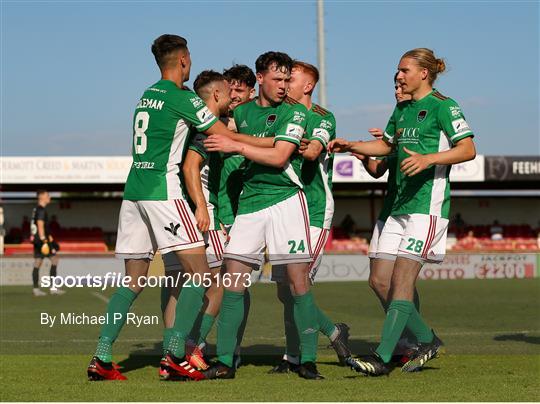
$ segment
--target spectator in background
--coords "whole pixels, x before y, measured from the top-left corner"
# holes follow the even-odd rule
[[[30,229],[30,224],[29,217],[25,215],[24,217],[23,215],[23,220],[21,226],[21,230],[23,239],[29,239],[31,235]]]
[[[466,224],[462,217],[460,213],[457,213],[454,218],[450,227],[455,227],[456,231],[458,234],[462,232],[465,228]]]
[[[478,249],[482,246],[481,245],[478,239],[474,236],[474,233],[471,229],[464,238],[460,240],[459,245],[464,249],[471,250]]]
[[[61,227],[57,220],[57,216],[55,215],[54,215],[51,217],[50,226],[51,233],[57,235],[60,230]]]
[[[491,240],[502,240],[503,238],[503,229],[502,227],[497,220],[495,220],[490,228],[491,238]]]
[[[347,214],[344,218],[340,225],[341,228],[346,232],[349,237],[356,233],[357,228],[356,224],[354,220],[350,214]]]

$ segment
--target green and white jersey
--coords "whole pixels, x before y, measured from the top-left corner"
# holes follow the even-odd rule
[[[221,153],[217,152],[208,152],[204,145],[204,141],[207,137],[207,135],[199,132],[192,137],[189,145],[189,149],[194,151],[201,155],[204,161],[203,166],[200,171],[202,188],[205,199],[207,202],[209,212],[212,216],[210,230],[220,230],[218,211],[218,197],[220,182],[222,163]]]
[[[233,225],[238,209],[238,201],[242,191],[243,181],[243,173],[245,166],[245,160],[243,156],[236,154],[228,154],[223,154],[223,166],[222,166],[220,183],[218,195],[218,204],[219,218],[220,222],[227,226]]]
[[[312,107],[308,112],[308,116],[306,130],[306,137],[311,140],[320,142],[324,149],[315,161],[304,160],[301,178],[304,184],[304,190],[307,199],[310,221],[311,226],[327,229],[330,229],[334,210],[334,202],[332,192],[332,184],[333,154],[329,155],[326,150],[329,141],[335,139],[336,127],[336,121],[334,115],[330,112],[314,103]]]
[[[458,104],[453,100],[440,94],[437,90],[433,89],[431,93],[417,101],[406,101],[397,105],[390,119],[384,134],[385,138],[388,142],[397,144],[398,165],[409,156],[403,149],[405,147],[413,151],[423,154],[434,153],[449,150],[454,144],[460,140],[473,135]],[[448,219],[450,202],[449,174],[451,166],[436,165],[427,169],[422,172],[411,177],[404,176],[401,170],[396,170],[396,177],[397,195],[392,208],[391,216],[417,213],[437,216]]]
[[[383,206],[377,220],[385,222],[390,215],[391,214],[394,201],[397,194],[396,176],[397,168],[397,155],[396,151],[392,151],[392,153],[384,157],[387,166],[388,174],[387,187],[387,191],[383,202]]]
[[[270,167],[247,160],[243,178],[244,180],[243,189],[239,199],[238,214],[252,213],[274,205],[296,194],[303,186],[300,177],[303,158],[294,153],[283,168]],[[299,146],[306,126],[307,110],[304,106],[288,96],[282,103],[275,107],[262,107],[257,104],[256,99],[236,107],[234,111],[234,119],[239,132],[260,137],[274,137],[274,141],[287,141]]]
[[[133,161],[124,190],[124,199],[131,200],[162,200],[179,199],[183,197],[179,175],[180,167],[187,145],[190,133],[194,128],[199,131],[205,131],[218,120],[208,109],[205,103],[193,92],[178,88],[174,82],[167,80],[161,80],[145,91],[136,107],[133,122],[134,129],[132,155]]]

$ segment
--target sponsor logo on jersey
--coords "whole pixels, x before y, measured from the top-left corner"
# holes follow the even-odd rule
[[[175,225],[172,221],[169,225],[169,227],[164,227],[164,229],[172,234],[172,235],[177,236],[177,232],[180,226],[180,224],[178,223]]]
[[[464,119],[461,118],[456,120],[452,121],[452,124],[455,134],[461,134],[466,133],[470,131],[470,129],[467,123]]]
[[[247,120],[242,120],[244,121],[240,124],[240,128],[244,128],[248,127],[248,125],[246,121]]]
[[[214,116],[210,110],[206,107],[202,108],[204,109],[199,110],[196,114],[196,115],[202,124],[205,124],[211,121],[214,117]]]
[[[418,128],[401,128],[397,130],[398,141],[400,144],[403,143],[412,143],[417,144],[419,141],[419,137],[420,137]]]
[[[266,120],[266,126],[269,127],[273,125],[277,118],[277,116],[276,114],[272,114],[268,116]]]
[[[200,108],[205,105],[201,98],[197,97],[192,97],[194,98],[190,98],[190,102],[191,102],[194,108]]]
[[[305,120],[306,116],[305,113],[298,111],[294,111],[293,122],[300,123],[301,123]]]
[[[324,119],[320,121],[320,128],[327,129],[331,129],[333,126],[332,122],[328,120]]]
[[[461,116],[461,110],[459,106],[450,106],[450,108],[449,109],[453,118],[457,118]]]
[[[292,137],[300,141],[302,138],[304,133],[304,129],[300,126],[292,123],[288,123],[287,127],[285,132],[286,136]]]
[[[330,135],[328,131],[326,129],[322,128],[315,128],[313,132],[313,137],[317,137],[322,139],[326,143],[330,142],[329,141]]]
[[[426,117],[428,112],[427,110],[420,110],[417,116],[417,120],[419,123],[425,120]]]

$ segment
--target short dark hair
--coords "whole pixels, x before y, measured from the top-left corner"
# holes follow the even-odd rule
[[[240,83],[245,83],[247,87],[253,88],[255,86],[256,80],[255,74],[253,72],[248,66],[244,65],[234,64],[231,68],[224,70],[223,74],[228,82],[236,81]]]
[[[263,54],[258,57],[255,64],[257,73],[262,73],[266,71],[273,65],[279,70],[284,69],[289,72],[292,70],[293,64],[293,60],[286,53],[270,51]]]
[[[394,84],[397,84],[397,79],[399,72],[396,72],[394,76]]]
[[[171,57],[177,52],[181,50],[183,51],[187,50],[187,40],[184,38],[177,35],[169,34],[165,34],[155,39],[152,45],[151,50],[159,67],[162,68],[167,67],[171,62]]]
[[[36,196],[38,197],[43,194],[48,193],[48,191],[44,189],[38,189],[36,192]]]
[[[200,73],[196,78],[193,85],[194,86],[194,90],[201,98],[205,98],[201,94],[206,86],[215,82],[220,82],[226,80],[223,74],[212,70],[205,70]]]

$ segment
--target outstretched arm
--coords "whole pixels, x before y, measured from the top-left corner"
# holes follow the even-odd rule
[[[360,154],[368,156],[375,156],[375,157],[388,155],[392,150],[392,145],[383,140],[377,140],[362,142],[364,141],[351,142],[341,138],[333,140],[328,144],[328,151],[331,153],[343,153],[347,152]]]
[[[255,146],[260,147],[273,147],[273,138],[269,137],[265,138],[261,138],[249,135],[237,133],[232,131],[228,129],[224,123],[218,120],[218,121],[204,132],[208,135],[212,135],[217,134],[226,136],[237,142],[241,142]]]
[[[287,141],[276,141],[274,147],[270,148],[259,147],[235,141],[225,136],[217,135],[212,135],[204,142],[206,149],[210,152],[215,151],[219,151],[227,153],[235,153],[240,154],[250,160],[260,164],[280,168],[284,167],[290,157],[297,147],[295,144]]]

